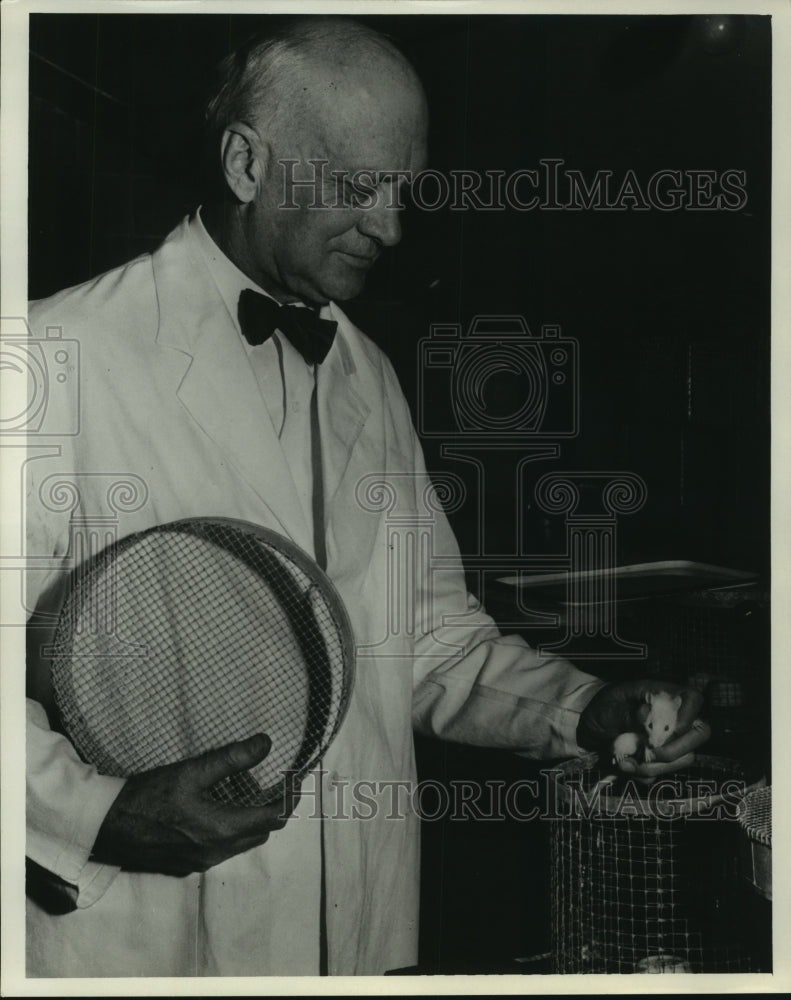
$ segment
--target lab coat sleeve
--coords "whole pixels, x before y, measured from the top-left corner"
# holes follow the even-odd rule
[[[418,732],[461,743],[517,750],[527,756],[541,759],[576,756],[581,753],[575,738],[580,713],[605,682],[583,672],[562,657],[540,654],[518,636],[503,636],[475,598],[468,594],[457,544],[446,516],[439,510],[434,520],[432,534],[432,556],[442,556],[442,568],[428,571],[417,583],[416,610],[418,614],[414,667],[413,722]],[[419,442],[412,432],[416,496],[421,496],[429,483]],[[445,646],[447,658],[437,653]]]
[[[87,907],[99,899],[120,869],[90,861],[92,846],[105,815],[124,784],[123,779],[99,775],[94,768],[82,762],[69,742],[62,736],[51,731],[43,708],[35,700],[27,699],[27,857],[54,876],[53,887],[67,896],[77,908]]]
[[[42,870],[39,875],[51,881],[47,888],[69,907],[86,908],[100,898],[120,869],[90,861],[90,854],[103,819],[124,784],[123,779],[98,774],[95,768],[84,763],[68,740],[50,728],[48,717],[40,699],[46,683],[41,674],[48,671],[48,662],[32,653],[36,645],[44,646],[51,634],[39,630],[34,620],[27,627],[35,642],[28,642],[28,692],[34,696],[26,699],[26,856]],[[29,568],[26,577],[26,604],[28,611],[53,614],[59,606],[65,580],[69,543],[69,514],[49,509],[41,500],[42,481],[54,472],[70,468],[69,444],[61,438],[57,460],[31,460],[27,463],[25,516],[26,528],[26,552],[32,567],[46,562],[47,570]]]

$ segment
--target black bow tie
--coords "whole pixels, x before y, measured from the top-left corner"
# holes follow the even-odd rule
[[[278,304],[272,299],[251,289],[246,289],[241,292],[238,303],[238,316],[241,330],[249,344],[256,346],[265,342],[277,329],[282,332],[310,365],[323,363],[332,344],[337,328],[337,322],[322,319],[310,308]]]

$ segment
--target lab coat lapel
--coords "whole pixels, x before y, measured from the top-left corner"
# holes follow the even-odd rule
[[[319,370],[318,383],[319,418],[324,475],[325,503],[325,519],[328,525],[332,515],[333,505],[349,465],[353,450],[371,409],[355,390],[352,377],[356,371],[353,355],[344,337],[344,329],[351,325],[343,313],[332,303],[322,311],[322,316],[336,321],[339,325],[333,347]]]
[[[169,359],[179,380],[175,388],[180,402],[271,511],[285,533],[304,549],[312,551],[312,541],[292,476],[242,342],[200,254],[192,247],[185,220],[152,257],[160,311],[157,344],[172,353]]]

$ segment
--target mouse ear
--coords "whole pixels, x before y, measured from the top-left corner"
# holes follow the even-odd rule
[[[655,696],[655,693],[651,691],[646,691],[645,696],[645,700],[649,705],[653,705],[654,700]]]
[[[680,694],[676,694],[672,700],[673,705],[675,709],[680,709],[682,702],[682,697]]]

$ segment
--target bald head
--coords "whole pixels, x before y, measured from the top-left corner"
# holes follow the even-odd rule
[[[282,302],[301,299],[316,303],[353,297],[362,289],[366,274],[383,249],[400,240],[398,186],[424,166],[427,124],[426,99],[414,69],[392,43],[370,28],[346,18],[305,18],[237,53],[225,68],[225,80],[209,108],[208,121],[221,160],[224,200],[222,216],[214,203],[206,214],[212,236],[241,269]],[[361,198],[360,177],[368,194]]]
[[[263,38],[253,39],[225,60],[221,67],[220,85],[207,110],[207,128],[215,138],[234,120],[245,121],[275,139],[286,131],[309,126],[338,114],[369,114],[392,110],[393,98],[413,114],[426,114],[425,98],[417,74],[402,53],[384,36],[363,24],[347,18],[309,17],[295,21]]]

